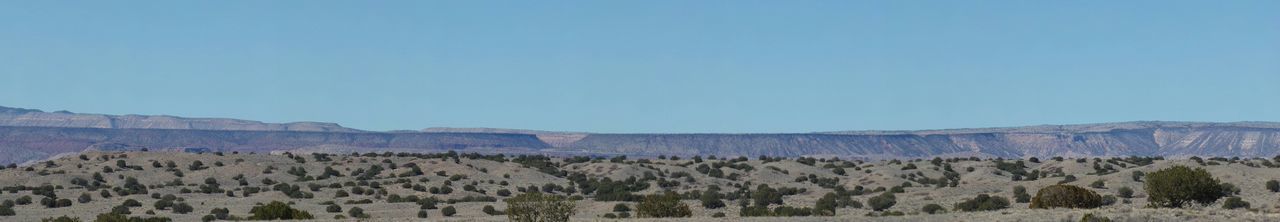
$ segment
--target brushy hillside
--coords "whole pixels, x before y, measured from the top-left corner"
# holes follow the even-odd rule
[[[807,158],[680,156],[649,159],[488,155],[454,153],[418,154],[405,153],[305,154],[198,153],[170,152],[86,152],[24,167],[0,169],[0,221],[32,221],[64,215],[91,221],[102,216],[169,218],[176,221],[294,217],[309,217],[320,221],[365,218],[370,221],[441,220],[474,221],[505,221],[509,213],[530,212],[532,201],[558,197],[571,211],[569,218],[579,221],[611,220],[670,221],[702,220],[795,221],[867,220],[882,221],[1076,221],[1085,216],[1123,221],[1204,220],[1280,220],[1274,191],[1267,187],[1268,181],[1280,177],[1276,159],[1244,159],[1082,158],[1007,159],[959,158],[876,161]],[[1194,190],[1215,198],[1206,204],[1189,204],[1181,208],[1149,208],[1149,180],[1163,181],[1175,165],[1204,170],[1208,182]],[[1085,204],[1080,209],[1029,209],[1029,204],[1038,194],[1041,188],[1062,184],[1081,187],[1059,196],[1099,195],[1102,201]],[[512,199],[522,204],[520,210],[509,209]],[[637,218],[645,215],[672,216],[676,218]],[[1163,190],[1175,190],[1179,187],[1159,187]],[[1070,199],[1041,200],[1063,202]]]

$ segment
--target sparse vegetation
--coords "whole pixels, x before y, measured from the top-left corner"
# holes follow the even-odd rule
[[[296,209],[295,209],[284,203],[276,201],[272,202],[262,206],[258,206],[251,209],[249,220],[293,220],[314,219],[314,216],[308,212]]]
[[[570,217],[576,213],[574,201],[568,200],[562,196],[546,194],[535,192],[521,194],[505,200],[508,205],[506,213],[510,221],[524,222],[547,221],[568,221]]]

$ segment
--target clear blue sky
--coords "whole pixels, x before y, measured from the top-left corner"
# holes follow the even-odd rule
[[[198,117],[229,117],[273,122],[326,121],[369,130],[416,129],[435,126],[519,128],[607,132],[797,132],[870,129],[918,129],[1082,123],[1143,120],[1215,121],[1280,121],[1280,1],[673,1],[149,1],[7,1],[0,4],[0,106],[115,114],[163,114]]]

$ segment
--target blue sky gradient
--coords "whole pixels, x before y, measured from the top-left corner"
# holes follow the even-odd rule
[[[273,122],[325,121],[368,130],[417,129],[436,126],[517,128],[605,132],[798,132],[873,129],[919,129],[1085,123],[1142,120],[1214,121],[1280,121],[1280,1],[672,1],[137,1],[13,1],[0,3],[0,106],[115,114],[162,114],[198,117],[229,117]]]

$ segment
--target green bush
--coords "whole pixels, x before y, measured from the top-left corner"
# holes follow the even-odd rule
[[[250,212],[251,216],[247,219],[252,220],[294,220],[315,219],[309,212],[292,208],[288,205],[278,201],[273,201],[266,205],[253,207]]]
[[[526,193],[504,200],[508,205],[506,214],[507,214],[509,221],[525,222],[542,221],[568,221],[571,216],[575,214],[575,203],[571,200],[567,200],[562,196],[535,192],[531,193]]]
[[[878,211],[882,211],[891,207],[896,204],[896,197],[890,192],[885,192],[880,195],[872,197],[867,200],[867,204],[872,208],[872,210]]]
[[[834,216],[837,208],[853,207],[860,208],[862,204],[852,200],[848,195],[842,195],[837,192],[832,192],[826,194],[815,203],[814,214],[824,216]]]
[[[937,204],[929,204],[922,207],[922,211],[929,214],[934,214],[938,213],[945,212],[945,209],[941,206]]]
[[[1102,205],[1102,197],[1093,191],[1080,187],[1069,185],[1052,185],[1047,187],[1040,189],[1035,197],[1031,201],[1029,208],[1036,209],[1063,208],[1095,208]]]
[[[1274,180],[1270,180],[1265,183],[1265,185],[1266,189],[1272,192],[1280,192],[1280,181]]]
[[[1081,218],[1080,222],[1111,222],[1112,220],[1106,217],[1095,216],[1091,213],[1087,213]]]
[[[444,216],[449,217],[455,215],[457,212],[455,207],[451,206],[447,206],[441,209],[441,214]]]
[[[1244,208],[1246,209],[1250,207],[1250,203],[1246,201],[1242,200],[1242,198],[1238,197],[1228,197],[1223,203],[1222,208],[1225,209],[1235,209]]]
[[[966,200],[955,205],[955,210],[968,212],[975,211],[991,211],[1008,208],[1009,202],[1006,198],[997,196],[993,197],[986,194],[978,194],[975,198]]]
[[[366,214],[365,214],[362,208],[358,207],[353,207],[348,210],[348,215],[354,218],[367,218],[370,216]]]
[[[666,192],[662,194],[647,195],[643,198],[640,204],[637,205],[637,215],[640,217],[651,217],[655,218],[676,217],[690,217],[692,213],[688,205],[680,202],[680,195],[673,192]]]
[[[128,217],[124,215],[107,213],[105,214],[99,214],[93,222],[169,222],[173,219],[162,217],[150,217],[146,218],[136,217]]]
[[[1100,179],[1098,180],[1096,180],[1090,184],[1090,187],[1098,189],[1105,189],[1105,181]]]
[[[1027,192],[1025,187],[1024,186],[1018,185],[1013,188],[1014,197],[1016,202],[1019,203],[1026,203],[1030,202],[1031,197]]]
[[[40,220],[43,222],[83,222],[77,217],[78,218],[73,218],[66,216],[59,216],[61,217],[51,218],[46,218]]]
[[[1126,186],[1127,187],[1123,187],[1119,188],[1117,195],[1119,196],[1123,198],[1132,198],[1134,193],[1133,189]]]
[[[0,206],[0,216],[12,216],[16,215],[16,212],[9,206]]]
[[[504,212],[498,211],[491,205],[486,205],[482,208],[482,212],[488,215],[502,215],[503,213]]]
[[[1175,166],[1147,174],[1144,186],[1147,193],[1149,204],[1154,207],[1163,207],[1178,208],[1194,202],[1203,205],[1212,203],[1225,196],[1224,186],[1208,172],[1201,168],[1194,169],[1184,166]]]

